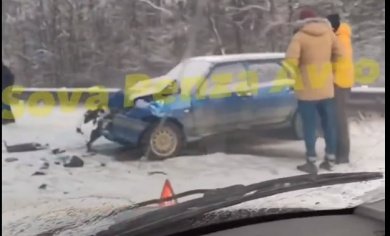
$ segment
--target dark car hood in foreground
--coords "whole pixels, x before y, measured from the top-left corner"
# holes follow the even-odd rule
[[[298,213],[301,214],[313,214],[318,210],[305,208],[259,208],[247,209],[226,209],[208,213],[190,220],[179,222],[176,223],[181,226],[184,224],[188,225],[193,229],[221,223],[225,223],[247,219],[252,219],[258,217],[271,217]],[[77,225],[69,225],[57,231],[31,232],[33,234],[19,234],[22,235],[38,235],[42,236],[47,235],[85,236],[94,235],[110,226],[128,219],[137,217],[148,212],[158,209],[157,207],[155,208],[148,207],[146,208],[142,208],[126,211],[114,216],[109,216],[105,218],[99,218],[81,219],[87,221],[83,224]],[[379,207],[376,207],[384,205],[384,201],[380,201],[372,204],[364,204],[355,208],[359,214],[373,218],[377,217],[379,221],[384,220],[385,208]],[[351,211],[354,209],[341,209],[345,211]],[[27,232],[32,229],[26,228],[24,232]],[[168,229],[172,232],[173,228]],[[40,227],[37,224],[36,227]]]
[[[277,214],[282,214],[303,212],[314,211],[314,210],[298,208],[264,208],[260,209],[241,209],[227,210],[212,212],[206,214],[189,220],[182,221],[177,222],[181,228],[184,224],[191,228],[197,228],[219,223],[251,218],[255,217],[276,215]],[[156,208],[141,208],[143,209],[130,210],[115,216],[110,216],[106,218],[95,221],[92,220],[84,225],[81,225],[76,228],[65,229],[53,235],[81,236],[88,236],[95,235],[111,226],[123,221],[132,218],[136,218],[142,214],[158,209]],[[174,229],[170,228],[169,232],[175,231]]]
[[[210,224],[258,216],[296,212],[309,211],[309,209],[295,208],[293,203],[286,207],[278,209],[266,209],[264,203],[259,206],[254,202],[262,198],[285,192],[323,186],[372,180],[384,178],[380,172],[359,172],[361,173],[325,174],[316,177],[308,175],[295,176],[266,181],[248,185],[235,185],[218,189],[194,190],[182,193],[176,194],[177,198],[188,196],[197,192],[203,192],[203,197],[185,201],[171,207],[145,207],[162,201],[157,199],[129,206],[125,203],[113,204],[114,200],[110,199],[96,201],[85,199],[72,204],[71,202],[62,204],[62,209],[55,209],[49,206],[45,208],[38,214],[31,213],[12,221],[6,219],[2,231],[7,235],[76,235],[80,236],[87,235],[115,235],[124,233],[123,235],[146,235],[157,235],[166,235]],[[245,210],[242,206],[230,208],[245,202],[250,203]],[[317,207],[308,205],[311,211],[315,211]],[[326,208],[332,209],[332,205]]]
[[[30,212],[26,212],[25,216],[19,217],[16,219],[5,219],[2,223],[2,234],[9,236],[33,236],[31,235],[46,236],[62,235],[71,236],[91,236],[109,227],[125,220],[135,218],[145,213],[158,209],[151,207],[146,207],[127,211],[120,213],[114,213],[124,202],[113,199],[101,199],[99,200],[87,198],[78,200],[77,204],[74,200],[66,200],[62,201],[56,206],[47,204],[46,210],[43,210],[38,213]],[[12,218],[19,214],[17,213],[10,217]],[[83,208],[80,204],[84,205]]]

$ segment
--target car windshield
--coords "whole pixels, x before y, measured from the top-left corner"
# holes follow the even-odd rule
[[[140,228],[151,220],[162,218],[180,223],[186,221],[172,216],[188,216],[198,212],[222,221],[235,220],[233,212],[250,219],[255,213],[272,214],[271,209],[286,209],[337,210],[352,207],[384,197],[385,177],[367,180],[356,176],[357,182],[346,182],[340,174],[375,172],[385,173],[385,1],[327,0],[104,0],[2,0],[2,207],[2,232],[6,235],[78,235],[94,235],[85,231],[97,226],[114,224],[112,218],[138,216],[150,211],[179,207],[176,213],[156,211],[138,224]],[[276,182],[274,190],[257,183],[295,176],[292,182]],[[341,184],[323,185],[323,174],[339,178]],[[218,218],[221,212],[230,212]]]
[[[194,78],[205,77],[207,73],[211,68],[211,63],[206,61],[193,59],[189,59],[184,61],[180,63],[167,73],[167,77],[174,79],[178,81],[182,81],[189,78]]]

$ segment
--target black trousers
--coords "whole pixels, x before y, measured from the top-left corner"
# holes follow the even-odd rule
[[[342,88],[335,85],[335,96],[336,118],[337,137],[336,158],[336,162],[340,164],[343,163],[349,163],[350,147],[350,139],[348,119],[347,112],[347,103],[350,95],[351,89],[349,88]]]

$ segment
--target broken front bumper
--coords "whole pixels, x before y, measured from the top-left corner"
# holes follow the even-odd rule
[[[148,123],[136,118],[129,117],[124,114],[118,114],[113,117],[113,119],[109,121],[104,121],[103,126],[102,135],[109,140],[122,144],[127,145],[138,145],[140,141],[142,135],[147,128],[149,124]]]

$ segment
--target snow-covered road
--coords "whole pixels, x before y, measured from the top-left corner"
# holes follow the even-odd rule
[[[99,153],[93,156],[85,156],[84,138],[74,132],[83,111],[81,110],[71,113],[56,112],[46,118],[23,117],[15,124],[2,127],[3,138],[9,145],[17,143],[32,142],[48,143],[51,148],[62,148],[67,150],[66,155],[79,155],[86,164],[81,168],[66,168],[55,163],[59,159],[48,150],[24,153],[7,153],[3,144],[2,171],[2,207],[3,222],[2,231],[9,235],[16,234],[10,231],[10,226],[17,222],[52,212],[59,212],[72,209],[84,209],[95,212],[106,211],[136,202],[159,197],[164,181],[168,178],[171,182],[176,193],[192,189],[224,187],[235,184],[248,184],[271,179],[302,174],[295,167],[304,161],[303,143],[272,138],[262,138],[255,134],[251,134],[244,138],[240,137],[229,143],[228,148],[206,155],[195,153],[161,162],[150,162],[133,158],[131,152],[123,150],[118,146],[102,139],[94,145]],[[349,206],[368,200],[376,194],[384,194],[384,179],[365,183],[359,183],[293,192],[263,199],[255,204],[274,206],[333,208]],[[368,171],[385,171],[385,122],[383,118],[375,117],[363,121],[351,119],[352,151],[350,164],[337,166],[335,172]],[[49,166],[44,175],[31,176],[39,170],[43,162],[48,162]],[[323,141],[319,139],[318,150],[323,150]],[[247,203],[240,206],[252,207],[254,203]],[[16,157],[17,161],[9,162],[9,157]],[[43,184],[47,184],[45,189],[38,188]]]

